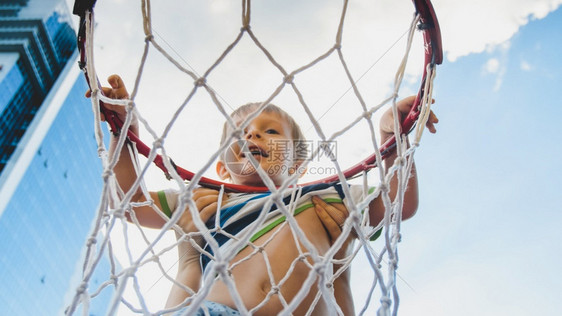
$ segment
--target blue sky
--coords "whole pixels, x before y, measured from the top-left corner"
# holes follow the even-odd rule
[[[437,135],[425,134],[416,156],[421,189],[421,204],[417,215],[404,224],[398,273],[408,284],[399,281],[402,315],[556,315],[562,308],[558,295],[562,292],[562,277],[559,272],[562,234],[558,226],[562,221],[556,193],[561,186],[562,169],[559,165],[562,109],[559,95],[561,86],[562,12],[559,1],[474,1],[466,2],[435,0],[434,5],[441,25],[446,59],[438,69],[434,96],[437,101],[434,108],[440,119]],[[237,9],[227,1],[213,1],[211,13],[221,17],[212,27],[206,27],[204,14],[196,14],[194,19],[181,18],[185,32],[178,32],[175,25],[180,19],[154,5],[155,29],[183,59],[199,71],[213,59],[237,31]],[[100,79],[117,72],[132,84],[136,73],[144,37],[140,26],[138,13],[129,17],[125,1],[99,2],[97,6],[98,25],[96,32],[97,65]],[[137,104],[157,130],[169,119],[171,111],[159,104],[179,104],[185,96],[160,93],[165,89],[178,90],[184,79],[150,82],[166,69],[155,56],[145,73]],[[216,88],[229,103],[238,104],[243,100],[236,81],[219,87],[218,76]],[[167,142],[169,149],[187,147],[182,141],[175,147],[176,139],[183,141],[184,134],[171,134]],[[221,120],[216,113],[200,113],[194,108],[196,120]],[[247,67],[238,73],[240,83],[250,80],[256,73]],[[260,81],[247,91],[254,98],[260,98],[263,87]],[[360,261],[354,268],[356,281],[360,279],[363,267]],[[289,34],[300,34],[291,21],[285,25]],[[241,65],[260,64],[258,59],[246,60],[242,54]],[[386,7],[391,17],[398,2]],[[226,64],[226,71],[240,71],[232,64]],[[413,87],[408,80],[403,93],[408,93]],[[154,98],[154,90],[165,96],[163,100]],[[207,131],[208,139],[219,139],[212,131]],[[415,68],[406,79],[418,78]],[[300,56],[300,52],[291,46],[289,53]],[[196,156],[186,164],[200,164]],[[331,123],[338,119],[335,106]],[[164,180],[153,180],[161,185],[170,185]],[[259,27],[260,15],[256,13],[254,20]],[[326,96],[326,102],[333,101],[334,95]],[[364,293],[355,293],[359,302]],[[372,56],[363,57],[369,65]],[[190,145],[208,147],[208,143]],[[191,3],[194,12],[200,8]],[[265,79],[269,73],[259,73]],[[296,21],[299,12],[292,14]],[[359,65],[359,72],[367,67]]]

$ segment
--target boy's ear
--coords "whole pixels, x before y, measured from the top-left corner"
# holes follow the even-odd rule
[[[219,160],[216,165],[216,171],[218,176],[223,180],[229,179],[230,177],[230,175],[223,162]]]

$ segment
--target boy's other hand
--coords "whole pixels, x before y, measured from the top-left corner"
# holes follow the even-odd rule
[[[322,223],[329,236],[332,244],[342,233],[342,228],[349,214],[347,208],[341,203],[326,203],[324,200],[317,196],[313,196],[311,199],[318,217]],[[334,259],[343,259],[348,252],[348,249],[354,236],[356,236],[353,230],[352,230],[349,236],[342,246],[334,256]]]
[[[339,203],[327,203],[322,199],[314,195],[311,199],[318,216],[329,235],[332,242],[336,240],[340,236],[342,232],[342,227],[349,213],[343,204]]]
[[[394,135],[394,117],[393,113],[392,108],[389,108],[381,117],[379,126],[383,142],[390,137]],[[400,116],[400,124],[403,120],[409,112],[411,107],[415,100],[417,96],[409,96],[397,102],[397,109]],[[432,110],[426,124],[426,128],[432,133],[436,132],[435,124],[437,124],[439,120]],[[432,99],[432,103],[436,102]]]
[[[109,98],[116,99],[128,99],[129,95],[123,81],[119,75],[114,74],[114,75],[109,76],[107,80],[110,86],[111,87],[102,87],[102,91],[105,96]],[[124,106],[107,103],[104,103],[107,109],[115,112],[122,121],[124,121],[126,116],[126,110]],[[87,98],[91,97],[91,90],[88,90],[85,95]],[[101,113],[101,120],[105,122],[105,117],[103,113]],[[135,119],[131,125],[136,125],[136,121]]]
[[[205,188],[198,188],[193,190],[193,199],[199,212],[200,219],[204,222],[207,222],[210,218],[216,214],[218,207],[222,206],[226,202],[227,198],[226,193],[222,195],[222,199],[219,206],[219,191],[217,190]],[[198,231],[194,224],[192,220],[191,213],[187,208],[177,223],[186,233]]]

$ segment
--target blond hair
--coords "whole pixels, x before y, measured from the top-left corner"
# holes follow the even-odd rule
[[[292,138],[296,161],[305,161],[308,157],[308,146],[306,146],[306,139],[299,126],[296,122],[289,114],[279,107],[273,104],[269,104],[261,111],[264,113],[274,113],[278,115],[287,122],[291,131],[291,138]],[[249,103],[239,107],[230,114],[231,118],[240,117],[244,118],[257,110],[262,103]],[[225,141],[230,133],[230,126],[226,121],[223,127],[223,131],[220,144],[222,145]]]

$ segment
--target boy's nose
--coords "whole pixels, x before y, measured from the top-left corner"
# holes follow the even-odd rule
[[[246,133],[246,139],[257,139],[261,138],[261,136],[259,132],[255,130],[251,130]]]

